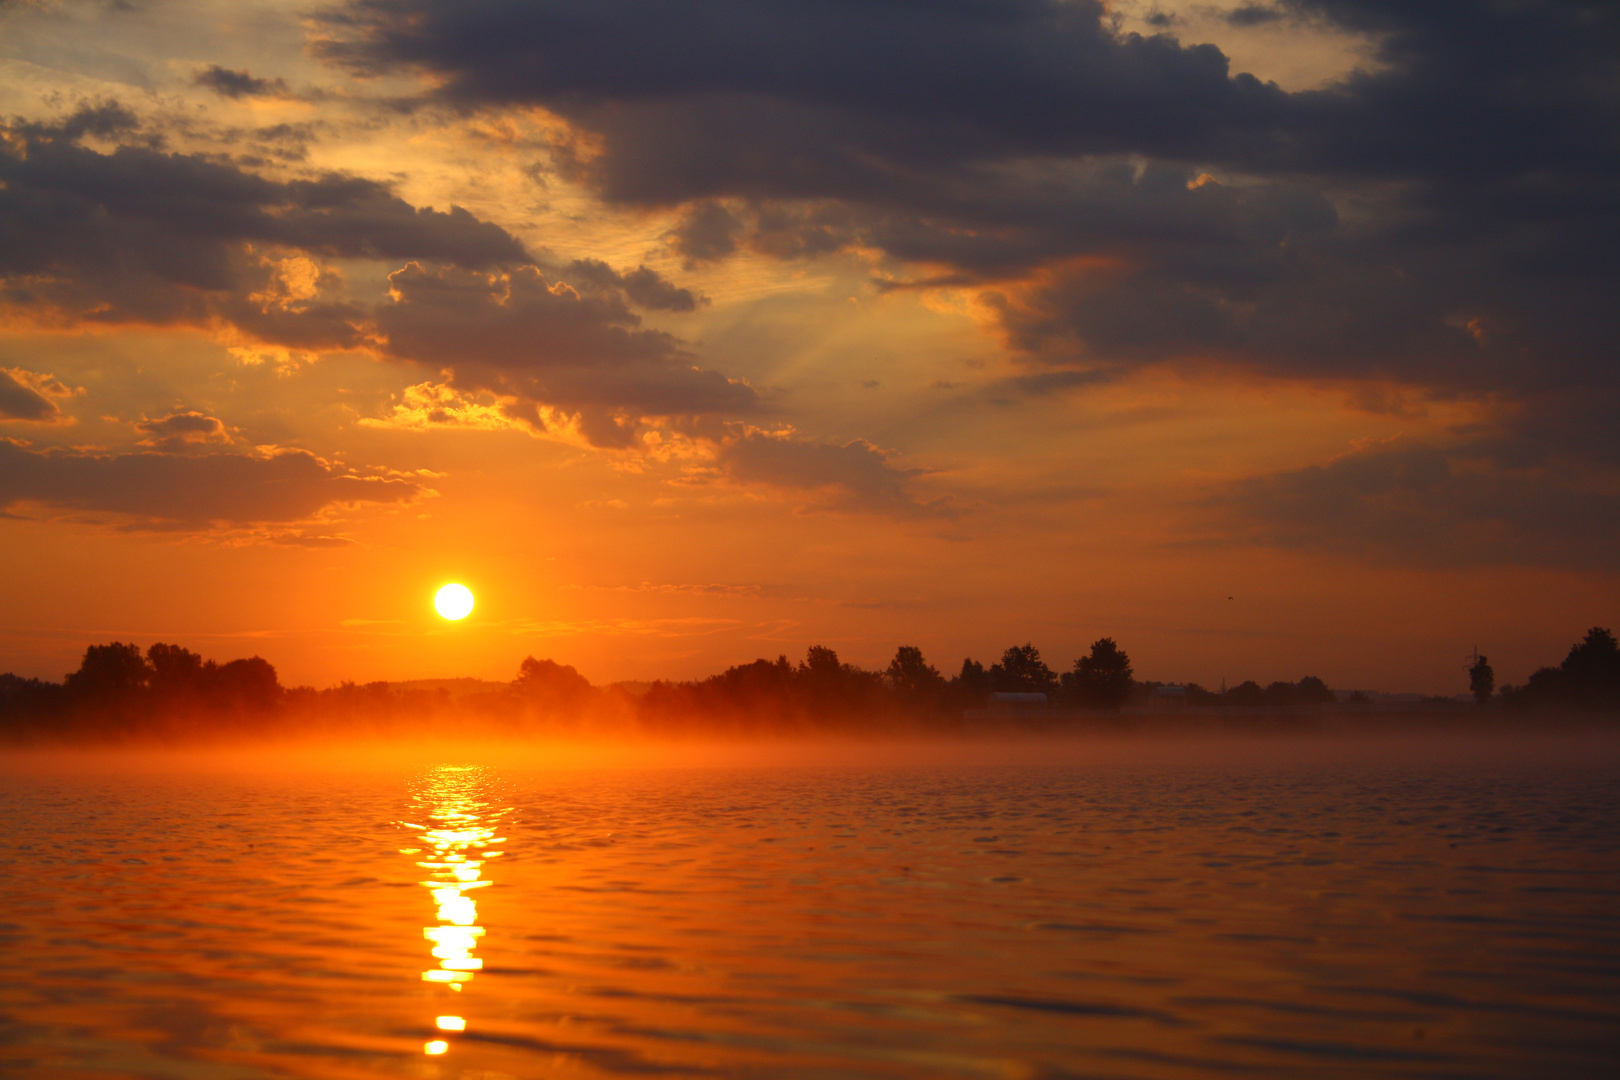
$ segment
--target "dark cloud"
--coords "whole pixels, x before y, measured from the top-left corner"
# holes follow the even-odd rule
[[[1003,388],[1037,396],[1096,386],[1112,381],[1117,375],[1116,370],[1106,369],[1078,370],[1066,369],[1041,371],[1030,374],[1011,377],[991,386],[991,393]],[[935,382],[933,386],[940,389],[954,389],[957,384],[946,382]]]
[[[17,420],[37,422],[52,422],[59,418],[60,411],[54,402],[4,369],[0,369],[0,420]]]
[[[620,277],[621,286],[630,301],[646,309],[676,312],[692,312],[701,303],[707,303],[707,298],[694,295],[690,290],[677,287],[661,277],[658,273],[643,266],[638,266],[636,270],[627,272]]]
[[[1274,546],[1331,552],[1372,560],[1438,566],[1509,564],[1611,570],[1620,552],[1620,497],[1612,485],[1594,485],[1581,473],[1547,461],[1516,465],[1491,456],[1491,446],[1476,444],[1447,449],[1418,442],[1400,441],[1357,450],[1326,464],[1254,478],[1238,484],[1212,504],[1225,518],[1225,537]]]
[[[738,416],[758,410],[758,397],[747,385],[695,367],[678,340],[666,332],[642,328],[631,306],[679,314],[707,301],[643,266],[622,273],[595,259],[543,271],[512,235],[456,206],[445,212],[413,207],[375,181],[335,174],[278,182],[220,162],[130,144],[101,153],[75,141],[88,130],[128,135],[134,121],[116,106],[102,105],[52,125],[14,123],[0,151],[0,302],[29,317],[65,324],[112,323],[235,327],[256,340],[305,351],[359,348],[453,372],[458,386],[517,395],[538,423],[538,404],[574,411],[591,439],[621,446],[634,438],[640,416],[719,412]],[[348,297],[341,280],[309,259],[374,258],[406,265],[391,277],[392,300],[375,305]],[[151,433],[153,446],[197,441],[197,432]]]
[[[317,47],[328,59],[372,69],[417,65],[445,78],[443,97],[469,104],[543,103],[606,139],[606,152],[590,171],[606,192],[618,198],[664,202],[769,188],[773,194],[850,195],[892,171],[1030,154],[1161,153],[1264,137],[1287,97],[1249,77],[1229,77],[1225,57],[1211,47],[1184,48],[1170,38],[1113,35],[1104,6],[1094,0],[954,0],[950,3],[710,0],[676,6],[644,0],[451,3],[440,0],[360,0],[325,15],[330,38]]]
[[[622,273],[613,271],[604,261],[587,259],[574,261],[561,271],[561,276],[572,285],[622,292],[629,301],[645,309],[684,313],[693,311],[708,299],[674,285],[655,271],[644,266]]]
[[[1521,391],[1610,379],[1620,335],[1608,312],[1620,275],[1620,7],[1602,3],[1415,5],[1389,0],[1296,0],[1239,7],[1229,17],[1245,25],[1284,19],[1362,34],[1376,43],[1376,63],[1325,89],[1292,93],[1233,72],[1215,47],[1114,32],[1104,5],[1084,0],[958,0],[954,3],[702,0],[677,6],[644,0],[451,3],[447,0],[357,0],[327,12],[323,56],[373,70],[415,68],[432,73],[440,97],[463,106],[545,105],[586,137],[557,147],[561,163],[612,201],[687,206],[670,246],[691,264],[722,258],[739,246],[790,259],[854,246],[934,269],[939,283],[998,282],[1009,342],[1033,358],[1141,363],[1185,357],[1234,359],[1272,373],[1396,378],[1470,392]]]
[[[664,332],[645,328],[619,295],[583,293],[531,266],[493,275],[443,267],[434,271],[414,263],[390,276],[395,303],[377,309],[374,325],[387,355],[452,370],[458,387],[511,393],[530,403],[558,406],[580,414],[587,438],[601,445],[629,445],[640,417],[679,414],[743,414],[757,411],[762,403],[749,385],[696,367],[677,339]],[[594,273],[612,273],[599,263]],[[532,411],[525,418],[541,424]]]
[[[288,94],[288,86],[282,78],[268,79],[252,76],[248,71],[227,69],[217,65],[211,65],[195,73],[193,84],[206,87],[223,96],[237,99],[245,97],[284,96]]]
[[[76,141],[89,134],[107,140],[135,132],[141,126],[135,113],[113,99],[84,103],[71,114],[52,123],[22,123],[13,125],[13,131],[29,141],[48,140]]]
[[[259,457],[224,453],[180,456],[154,452],[99,455],[61,451],[33,451],[8,441],[0,441],[0,508],[26,501],[77,511],[116,515],[150,527],[206,528],[211,525],[301,521],[334,504],[405,502],[425,493],[419,482],[407,478],[360,476],[302,451],[290,450]]]
[[[742,223],[721,204],[711,201],[703,201],[690,208],[672,233],[670,239],[672,249],[683,258],[688,269],[698,264],[717,261],[733,253],[737,247],[737,237],[743,227]]]
[[[817,498],[824,508],[904,516],[948,516],[950,509],[943,503],[923,502],[910,491],[909,484],[918,471],[900,468],[891,463],[892,453],[859,439],[842,445],[804,440],[787,433],[749,429],[722,444],[718,459],[719,466],[734,480],[805,492]]]
[[[1392,0],[1304,0],[1239,8],[1231,17],[1244,23],[1285,16],[1322,21],[1377,38],[1381,67],[1326,91],[1290,94],[1230,69],[1220,50],[1159,35],[1115,34],[1105,5],[1094,0],[880,0],[856,6],[840,0],[701,0],[676,6],[652,0],[484,0],[357,0],[325,12],[328,37],[317,50],[331,60],[375,70],[417,66],[443,80],[439,95],[466,104],[545,104],[605,141],[588,170],[610,197],[669,203],[719,194],[863,198],[897,181],[915,184],[917,168],[1047,157],[1129,154],[1227,164],[1251,170],[1351,170],[1403,177],[1612,167],[1615,158],[1613,95],[1620,16],[1606,3],[1411,5]]]
[[[691,266],[743,249],[786,260],[848,250],[886,254],[883,288],[952,287],[976,291],[1031,374],[1012,385],[1023,393],[1060,393],[1141,365],[1213,361],[1263,375],[1401,385],[1494,403],[1501,421],[1489,444],[1443,453],[1444,475],[1417,448],[1353,456],[1321,469],[1260,480],[1232,500],[1272,542],[1330,543],[1436,559],[1588,560],[1617,478],[1613,434],[1620,412],[1620,90],[1620,6],[1602,2],[1413,4],[1400,0],[1290,0],[1239,7],[1227,19],[1243,26],[1279,21],[1353,33],[1372,43],[1372,63],[1327,87],[1291,93],[1234,72],[1214,47],[1115,32],[1103,5],[1083,0],[877,0],[700,0],[676,6],[648,0],[484,0],[356,0],[328,13],[324,57],[371,70],[416,69],[432,75],[435,96],[463,108],[540,105],[567,120],[576,136],[557,143],[557,166],[613,202],[681,208],[669,246]],[[736,447],[739,468],[773,468],[786,481],[837,453],[754,440]],[[1342,526],[1332,535],[1309,525],[1315,512]],[[1538,522],[1559,522],[1575,531],[1561,540]]]
[[[1229,11],[1224,16],[1225,20],[1233,26],[1248,27],[1282,21],[1287,18],[1287,13],[1272,5],[1248,3]]]
[[[222,421],[194,410],[174,414],[155,420],[143,420],[135,424],[136,430],[146,437],[139,444],[170,452],[215,442],[228,442],[230,437]]]
[[[269,536],[269,542],[277,545],[316,548],[336,548],[350,546],[355,542],[347,538],[322,535],[311,535],[300,533],[288,533]]]
[[[297,311],[256,312],[248,297],[265,291],[268,271],[258,252],[281,249],[327,257],[436,260],[474,268],[532,261],[515,237],[456,206],[445,212],[413,207],[376,182],[332,173],[312,180],[272,181],[219,162],[127,144],[102,154],[73,141],[92,124],[108,124],[105,114],[119,114],[116,106],[101,106],[88,118],[84,111],[56,125],[13,124],[0,150],[0,302],[69,322],[207,323],[225,318],[276,340],[308,346],[342,347],[353,343],[352,308],[313,303]]]
[[[0,302],[46,321],[209,325],[227,321],[264,340],[302,349],[353,347],[365,340],[366,308],[331,294],[277,297],[276,269],[265,255],[307,253],[320,257],[414,259],[477,269],[533,262],[514,237],[458,208],[440,212],[412,207],[375,182],[337,175],[287,182],[272,181],[221,163],[130,145],[102,154],[73,141],[84,133],[128,134],[134,119],[117,105],[89,107],[54,125],[14,123],[0,155]],[[628,297],[641,306],[676,311],[695,309],[699,299],[642,267],[620,276],[601,264],[577,263],[573,268],[600,292]]]

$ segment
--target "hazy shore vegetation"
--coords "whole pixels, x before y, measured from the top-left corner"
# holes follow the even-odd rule
[[[79,667],[60,682],[0,674],[0,736],[12,742],[105,741],[261,735],[372,735],[404,730],[445,729],[523,736],[882,734],[1003,732],[1012,729],[1071,731],[1126,728],[1142,717],[1222,718],[1236,725],[1305,723],[1326,711],[1353,715],[1378,711],[1364,694],[1337,694],[1316,676],[1262,686],[1251,680],[1215,692],[1197,685],[1137,681],[1128,654],[1110,638],[1101,638],[1066,670],[1054,671],[1032,644],[1011,646],[991,665],[965,658],[954,675],[944,675],[914,646],[900,646],[885,670],[871,670],[843,662],[832,648],[811,645],[802,661],[760,659],[700,680],[595,686],[573,667],[530,656],[510,683],[455,679],[340,684],[331,688],[282,687],[272,664],[257,656],[218,663],[177,645],[115,642],[87,647]],[[1408,713],[1491,714],[1506,719],[1564,713],[1620,716],[1620,647],[1611,631],[1593,627],[1558,666],[1539,669],[1523,686],[1495,689],[1488,659],[1479,656],[1468,672],[1474,706],[1437,698],[1406,703]]]

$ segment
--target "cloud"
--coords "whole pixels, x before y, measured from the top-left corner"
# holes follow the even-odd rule
[[[758,596],[762,591],[762,586],[755,584],[729,583],[656,583],[643,581],[635,584],[594,585],[578,584],[569,587],[581,590],[656,593],[683,595]]]
[[[263,302],[279,262],[264,253],[290,249],[324,258],[425,259],[478,268],[532,261],[522,245],[509,234],[457,207],[444,211],[413,207],[376,181],[331,173],[307,180],[275,181],[198,156],[166,153],[139,145],[122,145],[105,154],[77,144],[76,139],[98,125],[110,136],[128,131],[119,106],[102,106],[51,125],[15,123],[0,132],[0,255],[0,303],[22,314],[71,323],[209,324],[226,320],[289,346],[339,348],[357,343],[353,322],[360,314],[351,304],[310,300],[297,308]]]
[[[664,330],[646,328],[636,309],[688,313],[707,301],[643,265],[622,272],[591,258],[543,269],[512,235],[453,206],[447,213],[414,207],[373,181],[331,173],[311,180],[274,181],[215,161],[124,143],[106,154],[79,144],[78,137],[94,129],[113,139],[128,137],[136,121],[118,106],[102,105],[53,124],[13,123],[0,152],[0,303],[16,317],[67,326],[127,323],[188,326],[223,336],[241,356],[291,356],[355,348],[441,374],[438,380],[414,386],[394,410],[370,424],[399,427],[515,427],[619,451],[642,448],[649,421],[751,417],[766,405],[748,383],[701,367],[679,339]],[[163,451],[230,441],[222,420],[197,413],[181,413],[138,424],[144,446]],[[389,295],[374,302],[350,295],[333,259],[388,260],[403,265],[388,276]],[[14,379],[4,389],[8,415],[38,420],[51,415],[50,404]]]
[[[269,542],[276,545],[315,548],[338,548],[352,545],[354,541],[344,537],[296,532],[272,534],[268,538]],[[350,621],[345,620],[345,626]]]
[[[210,65],[195,74],[193,81],[195,85],[204,86],[223,96],[235,99],[246,97],[279,97],[288,95],[288,85],[281,78],[269,79],[255,77],[245,70],[226,69],[218,65]]]
[[[688,269],[703,263],[717,261],[732,254],[737,248],[737,237],[745,226],[726,207],[717,202],[704,200],[689,208],[670,236],[671,248],[683,258]]]
[[[146,436],[138,445],[150,447],[167,452],[172,452],[213,443],[230,441],[230,436],[222,420],[194,411],[173,414],[156,420],[143,420],[135,424],[136,431]]]
[[[326,9],[318,55],[365,71],[421,71],[430,97],[464,109],[541,106],[571,126],[555,147],[558,167],[615,203],[680,209],[668,245],[691,266],[745,249],[790,260],[846,249],[912,266],[938,287],[980,288],[1010,347],[1031,367],[1214,361],[1282,377],[1386,379],[1457,393],[1535,395],[1566,387],[1613,390],[1620,328],[1610,313],[1620,282],[1620,103],[1612,91],[1620,48],[1620,9],[1611,4],[1419,5],[1370,0],[1296,0],[1234,9],[1236,22],[1282,21],[1334,28],[1376,43],[1372,64],[1325,88],[1291,93],[1232,70],[1216,47],[1115,31],[1105,5],[1089,0],[965,0],[959,3],[698,0],[677,6],[645,0],[487,0],[355,0]]]
[[[861,439],[839,444],[803,440],[789,431],[766,431],[748,427],[720,444],[716,463],[731,479],[744,484],[754,483],[811,494],[824,509],[880,513],[905,517],[950,515],[952,509],[943,502],[924,502],[910,491],[910,482],[922,470],[897,468],[891,461],[894,454]]]
[[[645,309],[685,313],[693,311],[708,300],[686,289],[675,286],[655,271],[643,266],[624,273],[615,272],[604,261],[588,260],[573,260],[561,273],[573,285],[587,285],[621,291],[630,302]]]
[[[27,377],[28,373],[16,370],[0,369],[0,420],[16,420],[47,423],[56,422],[60,417],[60,410],[53,400],[35,387]]]
[[[498,273],[480,273],[452,268],[431,270],[413,262],[390,276],[394,302],[377,310],[374,323],[384,355],[451,370],[458,388],[510,396],[530,405],[525,420],[545,430],[539,406],[552,406],[576,415],[583,436],[596,446],[632,446],[642,417],[696,414],[744,415],[761,409],[760,397],[748,384],[695,366],[676,338],[662,331],[644,329],[622,296],[584,293],[530,265]]]
[[[1585,474],[1549,463],[1513,463],[1493,456],[1490,443],[1471,443],[1449,448],[1403,439],[1359,448],[1323,464],[1251,478],[1237,483],[1209,504],[1223,523],[1218,529],[1227,539],[1287,548],[1331,552],[1369,560],[1435,566],[1510,564],[1605,570],[1613,568],[1620,525],[1620,486],[1613,477],[1595,486]]]
[[[1248,27],[1283,21],[1288,18],[1288,14],[1279,8],[1263,4],[1247,3],[1225,13],[1223,18],[1233,26]]]
[[[285,523],[305,520],[334,505],[411,501],[426,493],[420,482],[405,477],[360,475],[301,450],[284,450],[260,456],[224,453],[182,456],[155,452],[102,454],[61,451],[33,451],[10,441],[0,441],[0,508],[30,501],[62,509],[117,516],[139,527],[201,529],[223,524]]]
[[[1319,21],[1378,40],[1378,65],[1326,90],[1290,94],[1238,72],[1214,46],[1114,32],[1108,8],[1097,0],[976,0],[928,5],[888,0],[853,7],[838,0],[698,0],[677,6],[646,0],[493,0],[473,5],[444,0],[354,0],[325,9],[317,54],[370,72],[414,68],[433,75],[436,96],[465,106],[543,104],[593,136],[591,154],[577,164],[611,198],[668,204],[719,196],[864,198],[921,181],[919,170],[1021,160],[1129,155],[1220,163],[1250,171],[1352,171],[1389,177],[1526,173],[1549,167],[1601,173],[1614,159],[1614,101],[1598,89],[1611,77],[1620,16],[1598,0],[1534,5],[1399,5],[1380,0],[1303,0],[1238,8],[1229,18],[1248,23],[1275,18]],[[1541,92],[1522,93],[1527,75]]]
[[[693,311],[706,300],[643,265],[622,272],[591,258],[543,269],[512,235],[456,206],[442,212],[410,205],[376,181],[331,173],[307,180],[276,181],[212,160],[125,143],[104,154],[76,141],[88,131],[125,139],[137,124],[119,105],[100,105],[51,124],[15,122],[0,135],[0,304],[16,318],[65,325],[133,323],[220,331],[240,349],[260,345],[277,354],[356,349],[450,373],[457,392],[493,393],[520,405],[508,418],[546,429],[546,410],[561,410],[589,443],[631,446],[644,417],[701,414],[747,415],[760,409],[760,398],[747,384],[698,367],[680,341],[665,331],[642,328],[635,308],[675,313]],[[391,296],[377,303],[349,295],[344,277],[327,264],[335,259],[370,259],[404,265],[390,276]]]
[[[1180,153],[1236,135],[1263,140],[1287,98],[1250,77],[1230,77],[1224,56],[1211,47],[1184,48],[1168,37],[1114,36],[1102,3],[980,0],[948,4],[709,0],[676,6],[638,0],[494,2],[470,6],[439,0],[366,0],[328,10],[318,52],[330,60],[373,71],[413,66],[430,71],[442,82],[440,97],[463,104],[543,104],[601,139],[601,155],[578,163],[612,198],[672,203],[716,194],[843,195],[901,172],[1028,154]]]
[[[423,382],[406,388],[386,416],[360,418],[360,426],[423,431],[436,430],[516,430],[532,434],[543,429],[524,419],[513,398],[502,399],[490,393],[466,394],[446,385]]]

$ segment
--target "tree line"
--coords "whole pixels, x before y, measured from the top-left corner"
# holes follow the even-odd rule
[[[1134,700],[1147,698],[1162,683],[1136,680],[1130,657],[1112,638],[1103,637],[1064,671],[1053,671],[1032,643],[1007,647],[999,660],[988,665],[968,657],[949,678],[928,662],[917,646],[900,646],[887,667],[877,672],[841,662],[833,649],[812,645],[797,666],[781,655],[774,661],[760,659],[697,682],[655,682],[642,699],[641,714],[656,724],[687,716],[744,717],[771,714],[806,721],[887,713],[919,718],[960,718],[965,710],[983,709],[997,694],[1038,695],[1058,710],[1117,711]],[[1297,683],[1275,682],[1263,688],[1252,680],[1218,693],[1190,683],[1182,692],[1188,704],[1204,706],[1270,706],[1304,709],[1335,698],[1320,679],[1308,676]]]
[[[348,682],[322,690],[281,686],[274,666],[259,656],[219,663],[177,645],[158,642],[143,652],[136,644],[116,642],[88,646],[78,669],[58,682],[0,674],[0,731],[13,737],[230,734],[270,731],[379,730],[416,722],[488,725],[514,730],[617,728],[667,732],[706,726],[740,730],[835,728],[876,724],[957,727],[966,711],[981,708],[997,694],[1039,695],[1059,709],[1116,710],[1161,684],[1136,681],[1129,656],[1112,638],[1101,638],[1066,671],[1053,671],[1033,644],[1013,645],[989,666],[969,658],[947,678],[914,646],[900,646],[886,668],[873,671],[842,661],[833,649],[815,644],[796,665],[785,656],[737,665],[706,679],[654,682],[640,693],[594,686],[573,667],[529,656],[510,683],[468,694]],[[1191,685],[1185,691],[1193,704],[1307,705],[1333,697],[1319,679],[1305,678],[1298,683],[1242,684],[1219,695]]]
[[[548,659],[525,658],[512,682],[470,694],[347,682],[322,690],[281,687],[274,666],[258,656],[217,663],[177,645],[157,643],[146,650],[121,641],[87,647],[79,667],[60,683],[0,674],[0,733],[16,737],[222,733],[276,730],[385,730],[415,721],[483,725],[515,730],[617,729],[668,732],[707,726],[738,730],[824,729],[877,724],[954,729],[1000,694],[1039,695],[1062,716],[1075,710],[1115,710],[1150,699],[1166,684],[1136,680],[1130,657],[1112,638],[1103,637],[1063,671],[1052,670],[1032,643],[1010,646],[989,666],[968,657],[950,677],[938,671],[916,646],[899,646],[887,667],[876,671],[843,662],[832,648],[813,644],[801,661],[759,659],[699,680],[654,682],[642,692],[593,685],[574,668]],[[1522,687],[1502,686],[1500,700],[1510,709],[1620,710],[1620,647],[1609,630],[1594,627],[1558,667],[1540,668]],[[1307,676],[1294,683],[1246,681],[1220,692],[1182,683],[1173,693],[1188,706],[1309,710],[1336,699],[1321,678]],[[1481,703],[1491,700],[1495,677],[1486,658],[1477,656],[1469,672],[1471,687]],[[1040,698],[1026,698],[1017,704],[1038,713]]]
[[[1523,711],[1554,708],[1575,709],[1585,711],[1620,711],[1620,643],[1609,629],[1594,626],[1581,641],[1572,646],[1562,663],[1556,667],[1543,667],[1532,673],[1525,684],[1519,687],[1503,686],[1499,693],[1506,708]],[[1479,662],[1489,671],[1488,664],[1482,656]]]
[[[87,647],[79,667],[60,683],[0,673],[0,728],[13,733],[46,730],[67,734],[181,728],[191,719],[203,716],[242,723],[270,717],[285,697],[272,664],[258,656],[217,663],[177,645],[156,642],[144,654],[136,644],[114,642]]]

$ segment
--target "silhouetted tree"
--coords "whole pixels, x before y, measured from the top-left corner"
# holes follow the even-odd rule
[[[275,669],[269,662],[257,656],[234,660],[218,666],[211,674],[208,688],[209,696],[215,704],[243,713],[263,713],[269,711],[280,701],[281,689]]]
[[[1564,691],[1572,702],[1589,707],[1620,707],[1620,645],[1609,629],[1594,627],[1588,632],[1583,641],[1572,648],[1560,668],[1565,684]]]
[[[926,662],[919,647],[912,646],[900,646],[885,673],[889,686],[899,692],[912,696],[935,693],[944,686],[945,681],[938,671]]]
[[[698,683],[654,683],[633,706],[644,724],[657,730],[689,722],[716,723],[739,729],[805,723],[842,725],[890,710],[892,699],[886,691],[885,675],[841,662],[835,650],[817,644],[808,649],[804,660],[795,667],[782,655],[774,662],[763,659],[735,667]]]
[[[1082,706],[1094,708],[1120,708],[1129,697],[1133,688],[1133,670],[1128,656],[1111,638],[1105,637],[1093,643],[1087,656],[1077,659],[1072,671],[1065,673],[1063,680],[1067,698]]]
[[[761,658],[748,664],[734,666],[719,675],[713,676],[697,685],[711,692],[707,695],[710,704],[730,704],[734,707],[751,708],[768,703],[779,710],[793,696],[796,672],[785,655],[779,655],[775,662]]]
[[[38,734],[54,724],[63,713],[67,700],[64,685],[35,678],[25,678],[10,673],[0,674],[0,732],[13,737]]]
[[[991,692],[991,683],[989,674],[982,664],[969,658],[964,658],[959,674],[953,678],[948,685],[949,693],[962,707],[975,707],[982,706]]]
[[[807,649],[806,658],[800,665],[797,674],[797,683],[804,706],[811,714],[820,718],[845,721],[872,711],[878,706],[883,684],[882,676],[841,662],[834,650],[813,644]]]
[[[1264,704],[1273,707],[1287,707],[1294,704],[1294,684],[1284,681],[1276,681],[1266,686],[1264,693]]]
[[[992,665],[989,673],[992,692],[1037,693],[1054,694],[1058,687],[1058,677],[1042,660],[1038,649],[1029,643],[1019,646],[1012,646],[1005,650],[1000,663]]]
[[[1188,683],[1185,687],[1188,705],[1201,707],[1219,704],[1219,695],[1215,692],[1210,691],[1196,683]]]
[[[801,676],[811,681],[836,682],[842,671],[842,664],[835,650],[817,645],[810,645],[807,650],[805,660],[801,662],[799,669]]]
[[[1620,647],[1611,631],[1594,626],[1581,642],[1574,646],[1558,668],[1544,667],[1534,672],[1521,688],[1502,687],[1504,703],[1515,708],[1561,705],[1590,709],[1620,710]]]
[[[148,704],[145,694],[152,673],[138,646],[133,644],[113,642],[87,647],[79,668],[64,679],[64,687],[72,715],[71,726],[87,732],[124,733],[138,728],[146,718]]]
[[[1320,705],[1336,702],[1336,696],[1323,680],[1314,676],[1305,676],[1294,687],[1294,701],[1302,705]]]
[[[159,642],[149,647],[146,658],[150,669],[150,685],[155,691],[195,691],[201,687],[205,663],[201,656],[182,647]]]
[[[1485,656],[1476,654],[1475,661],[1468,670],[1470,682],[1470,690],[1479,706],[1485,707],[1494,693],[1495,685],[1495,673]]]
[[[1503,686],[1501,692],[1504,704],[1511,708],[1520,709],[1564,703],[1566,699],[1564,675],[1560,668],[1544,667],[1533,672],[1524,685],[1519,687]]]
[[[589,681],[571,666],[559,664],[549,659],[538,660],[530,655],[521,662],[518,675],[512,685],[514,692],[529,706],[545,713],[575,715],[582,709],[593,693],[593,688]]]
[[[160,715],[171,718],[178,713],[192,711],[204,707],[206,701],[214,697],[213,691],[218,668],[214,661],[206,661],[199,655],[179,646],[159,642],[147,649],[147,660],[151,673],[148,685],[154,704]]]
[[[920,649],[914,646],[899,646],[884,675],[886,683],[897,704],[902,710],[916,714],[937,713],[945,703],[946,681],[937,670],[926,662]]]
[[[1265,704],[1265,691],[1254,680],[1247,680],[1242,683],[1228,689],[1221,696],[1221,704],[1241,707],[1259,707]]]
[[[65,684],[70,694],[83,700],[104,701],[130,698],[148,685],[152,672],[137,645],[113,642],[105,645],[92,645],[87,647],[79,669],[67,676]]]
[[[319,692],[325,711],[330,711],[375,717],[385,716],[393,711],[395,696],[387,681],[375,681],[364,684],[357,684],[350,680],[343,680],[336,686]]]
[[[719,674],[697,682],[655,682],[636,703],[635,708],[643,723],[654,729],[665,730],[690,722],[749,728],[779,723],[800,711],[795,668],[784,654],[773,661],[762,658],[747,664],[734,666]]]

